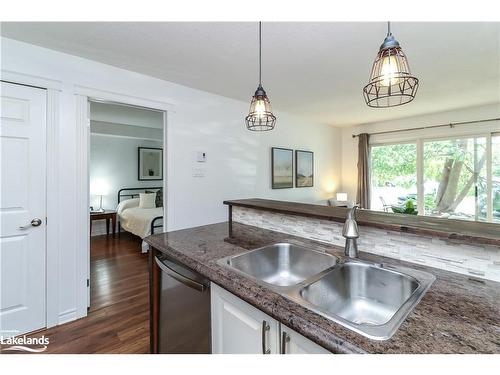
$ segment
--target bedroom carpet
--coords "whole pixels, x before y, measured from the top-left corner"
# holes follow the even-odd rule
[[[87,317],[59,326],[36,332],[30,336],[37,337],[44,335],[51,341],[45,353],[65,353],[69,354],[84,353],[149,353],[149,311],[148,254],[140,254],[141,240],[137,237],[122,232],[121,237],[114,239],[110,236],[97,236],[91,238],[91,306]]]

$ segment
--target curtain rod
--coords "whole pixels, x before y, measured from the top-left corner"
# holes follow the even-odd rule
[[[413,128],[396,130],[385,131],[379,132],[369,133],[369,135],[376,135],[392,133],[419,130],[420,130],[443,127],[448,127],[453,128],[454,126],[461,125],[478,123],[483,122],[499,121],[500,119],[500,118],[493,118],[489,119],[469,121],[468,121],[452,123],[436,125]],[[353,134],[352,137],[354,138],[359,136],[361,134]]]

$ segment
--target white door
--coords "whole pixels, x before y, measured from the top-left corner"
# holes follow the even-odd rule
[[[217,354],[262,354],[265,352],[269,354],[278,354],[279,335],[278,322],[264,313],[223,289],[212,283],[211,286],[211,309],[212,329],[212,353]]]
[[[21,334],[45,327],[46,323],[45,293],[46,287],[45,265],[46,253],[46,90],[1,82],[0,133],[1,176],[0,207],[0,334],[3,338]]]
[[[280,338],[281,349],[280,350],[281,354],[333,354],[324,348],[282,324],[281,325],[281,340]]]

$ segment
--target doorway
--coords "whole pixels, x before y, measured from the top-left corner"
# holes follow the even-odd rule
[[[165,112],[148,108],[134,106],[122,103],[90,100],[88,114],[90,122],[88,175],[89,197],[89,221],[90,233],[88,306],[91,313],[119,302],[123,302],[123,298],[133,298],[148,292],[147,266],[147,256],[148,248],[143,239],[152,233],[162,231],[164,223],[165,199],[165,161],[164,136]]]

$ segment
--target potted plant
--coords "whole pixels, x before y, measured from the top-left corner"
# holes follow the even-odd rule
[[[416,215],[419,213],[418,212],[415,207],[415,201],[412,199],[408,199],[403,206],[393,206],[391,207],[393,212],[395,213],[412,215]]]

